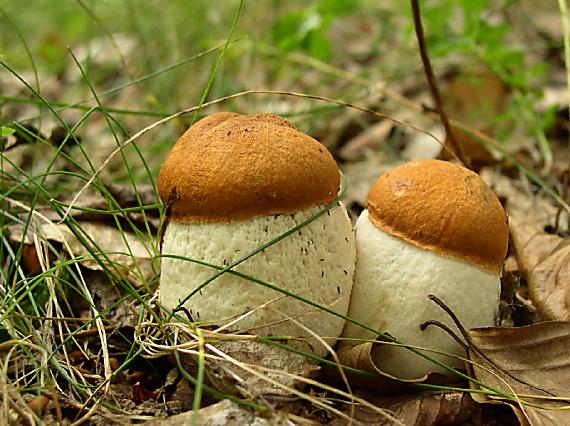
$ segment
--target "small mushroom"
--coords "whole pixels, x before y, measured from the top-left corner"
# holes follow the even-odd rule
[[[444,330],[436,326],[420,327],[426,321],[439,321],[457,331],[448,315],[427,296],[433,294],[443,301],[457,316],[466,329],[494,325],[499,306],[501,268],[507,251],[508,237],[507,216],[496,195],[477,174],[461,166],[438,160],[419,160],[405,163],[384,174],[373,185],[368,195],[366,208],[356,223],[357,263],[349,316],[375,329],[387,332],[403,343],[464,356],[464,351]],[[401,378],[419,378],[430,372],[446,373],[446,370],[402,347],[383,345],[373,352],[373,359],[381,370]],[[373,333],[348,322],[343,334],[347,338],[374,339]],[[453,367],[461,367],[463,362],[455,358],[430,352],[425,353]]]
[[[322,144],[294,128],[288,121],[272,114],[242,115],[231,113],[218,113],[197,122],[177,141],[162,167],[158,179],[159,194],[169,208],[169,221],[163,237],[162,255],[176,255],[225,267],[309,219],[337,197],[340,185],[339,170],[332,156]],[[236,266],[235,270],[262,280],[346,315],[348,308],[355,263],[355,244],[352,226],[344,206],[339,203],[311,223]],[[303,338],[295,345],[323,356],[327,351],[312,335],[294,322],[299,322],[318,335],[330,338],[331,345],[341,333],[345,321],[296,299],[241,277],[225,272],[183,303],[195,321],[208,321],[219,326],[249,313],[230,327],[230,331],[247,331],[262,335],[289,335]],[[174,309],[195,289],[218,271],[192,261],[162,257],[159,302],[168,309]]]

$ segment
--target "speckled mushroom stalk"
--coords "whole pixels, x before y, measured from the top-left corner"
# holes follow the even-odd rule
[[[340,184],[338,167],[329,152],[319,142],[297,130],[287,121],[275,115],[242,115],[231,113],[218,113],[196,123],[176,143],[162,167],[158,180],[160,196],[165,203],[170,199],[170,219],[163,238],[162,253],[195,259],[222,266],[227,266],[313,216],[337,197]],[[355,263],[355,241],[350,221],[344,207],[339,203],[309,224],[237,266],[235,270],[252,276],[345,314],[348,309]],[[318,335],[332,338],[327,341],[332,345],[342,331],[344,320],[319,310],[300,301],[235,275],[223,274],[184,303],[194,320],[222,325],[245,313],[252,312],[228,329],[234,331],[250,331],[262,335],[290,335],[306,339],[293,344],[323,356],[327,350],[294,322],[300,322]],[[164,257],[161,263],[160,304],[172,310],[197,287],[218,271],[189,261]]]
[[[442,329],[431,326],[422,331],[419,325],[430,320],[440,321],[457,331],[449,317],[427,295],[434,294],[450,307],[467,329],[495,324],[499,306],[501,268],[507,251],[508,237],[507,216],[497,197],[478,175],[461,166],[438,160],[420,160],[406,163],[382,175],[372,187],[367,199],[367,206],[356,223],[357,263],[349,316],[378,330],[386,331],[403,343],[425,347],[457,355],[465,355],[461,347]],[[376,363],[385,372],[403,378],[419,378],[430,372],[446,373],[446,370],[401,347],[383,346],[372,354]],[[374,339],[374,334],[348,322],[343,334],[347,338]],[[462,360],[429,352],[429,355],[455,367],[463,366]]]

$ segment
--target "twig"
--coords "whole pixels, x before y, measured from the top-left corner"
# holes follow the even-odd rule
[[[420,53],[424,67],[425,72],[435,104],[436,109],[444,126],[450,142],[458,158],[468,167],[470,167],[470,161],[466,156],[459,142],[456,140],[449,121],[448,117],[445,112],[442,101],[428,55],[425,43],[425,37],[421,19],[420,9],[418,0],[411,0],[411,5],[413,14],[415,31],[417,36]]]
[[[429,320],[420,324],[420,329],[423,331],[430,325],[436,326],[442,329],[448,333],[464,350],[467,354],[469,348],[455,333],[450,327],[446,325],[439,321],[433,320]]]
[[[540,390],[552,396],[556,396],[552,392],[546,389],[543,389],[536,385],[530,383],[514,375],[511,371],[504,368],[491,358],[475,344],[468,330],[463,325],[455,313],[443,301],[433,294],[429,294],[428,299],[434,302],[443,310],[447,313],[467,343],[468,349],[469,349],[467,355],[471,353],[475,353],[481,357],[492,366],[505,375],[516,381],[532,388]],[[451,336],[454,337],[455,333]]]
[[[567,87],[569,99],[569,106],[568,119],[570,123],[570,22],[568,14],[569,12],[566,0],[558,0],[564,34],[564,56],[567,81]],[[566,181],[563,180],[563,185],[565,188],[566,193],[561,194],[565,202],[567,199],[568,177],[566,173]],[[556,220],[556,227],[558,227],[558,221],[562,209],[559,207]],[[570,173],[570,156],[569,154],[568,163],[568,169],[567,173]],[[568,142],[569,152],[570,154],[570,132],[569,135]],[[570,227],[570,217],[569,219],[569,229]]]
[[[561,179],[562,185],[561,196],[564,201],[568,199],[570,179],[570,168],[564,171],[561,176],[560,181]],[[559,230],[561,214],[563,209],[560,205],[557,210],[553,232],[554,233],[558,233]],[[570,215],[568,218],[569,222],[567,231],[570,231]]]
[[[570,21],[568,15],[568,8],[567,4],[565,0],[558,0],[564,34],[564,55],[566,71],[567,83],[567,87],[569,98],[570,96]],[[568,118],[570,122],[570,108]],[[569,149],[570,147],[570,133],[569,135]],[[570,170],[570,156],[568,165]],[[570,97],[569,99],[569,107],[570,105]]]

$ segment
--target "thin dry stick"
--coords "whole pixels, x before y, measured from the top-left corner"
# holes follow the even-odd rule
[[[418,0],[411,0],[411,5],[413,14],[415,30],[417,36],[420,53],[424,67],[425,72],[435,104],[436,109],[444,126],[452,147],[459,158],[467,167],[470,167],[470,162],[458,141],[456,140],[448,118],[443,107],[443,103],[440,95],[436,81],[427,52],[427,49],[425,43],[425,37],[421,19],[420,9]]]
[[[484,359],[491,365],[504,374],[516,381],[532,388],[540,390],[553,396],[556,396],[547,389],[543,389],[524,380],[516,376],[510,371],[499,365],[484,352],[474,343],[468,330],[465,328],[456,315],[443,301],[433,294],[428,295],[428,297],[431,301],[435,302],[439,307],[447,313],[467,343],[470,351],[474,352]]]
[[[570,20],[568,14],[569,13],[567,4],[565,0],[558,0],[564,34],[564,55],[566,71],[569,106],[570,108]],[[568,118],[570,122],[570,109],[569,107]],[[570,156],[568,165],[570,171]],[[569,149],[570,147],[570,133],[569,135]]]
[[[558,0],[558,4],[560,12],[564,34],[564,55],[566,71],[569,106],[568,118],[570,123],[570,20],[568,14],[569,13],[566,0]],[[564,189],[562,194],[564,201],[568,200],[568,173],[570,173],[570,154],[568,160],[568,169],[563,178],[563,185]],[[562,210],[560,206],[556,218],[556,228],[558,228],[559,217]],[[570,132],[569,134],[568,144],[570,153]],[[570,228],[570,217],[569,217],[568,227]]]

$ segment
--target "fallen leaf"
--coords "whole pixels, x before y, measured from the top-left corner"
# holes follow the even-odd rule
[[[510,405],[522,425],[570,425],[570,412],[567,408],[570,403],[570,358],[567,353],[570,342],[570,322],[545,322],[518,328],[496,327],[469,330],[470,340],[469,358],[474,364],[468,364],[471,375],[484,384],[505,393],[514,393],[522,401],[533,405],[525,405],[494,395],[473,394],[473,398],[479,402],[502,402]],[[485,389],[475,384],[471,383],[474,389]]]
[[[365,205],[366,199],[372,183],[381,175],[401,162],[397,162],[380,152],[377,152],[360,161],[348,163],[341,168],[346,177],[349,185],[342,201],[349,208],[351,204],[355,203],[361,206]]]
[[[93,258],[87,248],[73,233],[65,224],[59,224],[51,223],[37,223],[29,228],[25,237],[23,225],[15,225],[10,228],[10,242],[17,243],[33,244],[33,233],[41,236],[47,240],[63,244],[63,250],[72,258],[84,256],[89,259],[81,261],[80,265],[93,270],[105,270],[99,262],[105,262],[108,269],[117,271],[134,285],[139,287],[150,281],[157,274],[153,267],[152,261],[154,254],[151,242],[143,239],[133,233],[121,231],[115,227],[96,222],[83,222],[79,225],[83,232],[83,236],[91,239],[94,243],[88,242],[92,250],[98,253],[105,253],[106,258],[100,256],[99,261],[89,260]]]
[[[88,211],[90,209],[108,211],[120,209],[137,208],[148,206],[156,206],[159,202],[152,185],[139,185],[135,188],[131,185],[106,184],[105,188],[117,204],[112,204],[100,191],[96,191],[90,188],[83,193],[75,203],[73,208],[70,212],[70,216],[80,221],[100,221],[114,224],[115,217],[122,219],[127,219],[145,233],[147,224],[153,233],[159,229],[160,216],[158,208],[141,211],[129,211],[113,214]],[[50,207],[39,208],[40,212],[50,220],[57,221],[61,219],[60,215]],[[70,194],[57,199],[64,209],[71,203],[76,194]]]
[[[493,181],[496,193],[507,199],[506,207],[509,214],[509,226],[511,234],[511,239],[518,263],[527,281],[530,298],[536,306],[541,317],[548,320],[570,320],[570,246],[568,238],[563,238],[557,235],[547,233],[544,230],[556,216],[557,210],[547,198],[536,195],[530,195],[517,188],[511,179],[501,176],[494,175],[490,178],[490,172],[486,171],[487,178]],[[566,220],[564,215],[561,220]]]
[[[239,406],[234,402],[227,400],[222,401],[198,410],[196,426],[216,426],[220,425],[233,426],[292,426],[294,423],[287,419],[287,414],[274,410],[262,417],[247,409]],[[194,414],[193,410],[167,418],[150,420],[144,423],[145,426],[177,426],[181,425],[192,424]]]
[[[539,262],[530,272],[527,278],[529,284],[530,294],[531,298],[537,307],[540,314],[543,318],[553,320],[570,320],[570,240],[561,238],[556,236],[556,241],[550,241],[550,245],[545,244],[543,248],[550,247],[552,250],[543,258]]]
[[[400,379],[392,376],[382,371],[381,367],[374,362],[375,351],[382,350],[382,341],[379,339],[374,342],[367,342],[352,346],[343,347],[337,350],[337,355],[341,364],[348,367],[374,374],[374,376],[368,376],[347,371],[345,373],[352,387],[360,389],[364,389],[378,393],[385,394],[398,393],[412,389],[415,383],[448,384],[457,382],[456,376],[446,376],[436,373],[431,373],[416,379]],[[339,386],[344,386],[337,368],[333,366],[323,366],[325,376]]]
[[[495,74],[485,69],[473,71],[465,71],[453,74],[448,78],[444,87],[444,104],[450,118],[472,126],[491,136],[497,131],[497,117],[506,111],[509,92],[508,86]],[[467,133],[456,127],[453,127],[453,134],[468,157],[477,165],[489,164],[495,161],[491,152],[477,140]],[[453,158],[447,150],[442,150],[440,159],[449,159]],[[452,148],[448,137],[445,147]]]
[[[389,411],[405,425],[410,426],[455,425],[461,424],[478,425],[489,424],[490,419],[502,421],[496,424],[506,425],[515,424],[516,420],[512,414],[507,410],[496,407],[486,407],[475,402],[468,393],[464,393],[448,391],[427,391],[419,393],[383,396],[367,393],[357,392],[356,395],[379,407]],[[394,423],[378,412],[367,407],[357,404],[354,411],[354,418],[359,424],[390,425]],[[338,426],[346,424],[346,419],[336,419],[329,425]],[[350,414],[350,406],[343,410],[346,414]]]
[[[287,388],[299,389],[304,387],[304,383],[288,375],[289,374],[312,378],[316,376],[320,368],[315,361],[303,356],[281,348],[252,340],[238,340],[236,341],[222,341],[216,344],[217,348],[239,362],[247,363],[250,367],[261,366],[273,371],[260,370],[261,377],[227,362],[212,363],[208,373],[208,378],[214,387],[223,392],[234,394],[239,393],[247,397],[258,396],[274,396],[289,397],[294,394]],[[277,386],[271,382],[276,382],[286,387]]]
[[[194,386],[190,384],[187,380],[182,379],[177,382],[175,387],[171,394],[167,396],[168,400],[167,403],[171,403],[171,405],[178,411],[174,414],[178,414],[192,409],[193,400],[194,394]],[[177,369],[173,369],[176,373],[180,374]],[[204,398],[202,402],[204,405]]]
[[[41,417],[45,412],[46,407],[49,402],[49,400],[46,396],[42,395],[38,395],[32,400],[28,403],[29,408],[36,414]]]
[[[394,122],[388,120],[384,120],[374,124],[369,127],[349,140],[337,150],[337,156],[344,161],[354,161],[359,160],[374,151],[379,150],[381,146],[387,142],[390,133],[394,127]]]

